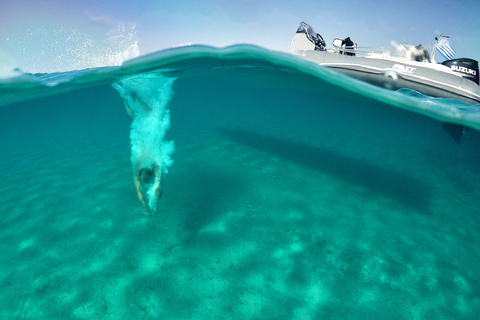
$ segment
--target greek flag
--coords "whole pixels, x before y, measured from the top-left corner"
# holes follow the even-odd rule
[[[456,51],[451,48],[448,42],[449,41],[445,39],[441,39],[436,45],[437,50],[442,54],[445,59],[449,60],[453,58],[455,56],[456,52]]]

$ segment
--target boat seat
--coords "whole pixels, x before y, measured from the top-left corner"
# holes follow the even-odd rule
[[[350,37],[345,38],[347,39],[335,38],[334,39],[332,43],[334,47],[334,52],[337,53],[351,56],[355,56],[356,45],[351,41]]]
[[[334,39],[332,43],[336,50],[338,47],[338,49],[342,47],[342,44],[344,40],[340,38],[334,38]]]

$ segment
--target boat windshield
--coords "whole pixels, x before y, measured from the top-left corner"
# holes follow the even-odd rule
[[[297,33],[305,33],[307,37],[311,42],[315,44],[315,50],[319,50],[323,51],[327,49],[325,49],[326,44],[322,36],[315,31],[311,26],[304,22],[301,22],[300,26],[297,30]]]

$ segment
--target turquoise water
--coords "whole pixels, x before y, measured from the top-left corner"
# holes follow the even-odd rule
[[[424,97],[408,91],[393,92],[363,84],[285,54],[273,52],[251,46],[239,46],[220,49],[195,46],[164,51],[125,63],[122,67],[109,67],[54,74],[26,75],[0,80],[1,189],[0,248],[0,314],[2,319],[348,319],[475,319],[480,312],[479,254],[480,202],[480,105],[472,106],[457,101]],[[161,128],[164,142],[174,141],[173,162],[165,175],[163,195],[154,216],[143,216],[132,179],[132,131],[141,129],[127,115],[122,97],[112,84],[134,84],[129,87],[151,105],[162,105],[169,113],[169,125]],[[442,127],[445,121],[470,127],[459,145]],[[170,79],[171,86],[162,86],[162,79]]]

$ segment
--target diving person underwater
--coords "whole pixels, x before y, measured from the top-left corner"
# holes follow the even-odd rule
[[[158,208],[158,204],[161,198],[163,189],[163,171],[158,161],[156,161],[148,145],[142,144],[140,147],[132,150],[133,178],[137,196],[142,205],[144,215],[150,216],[154,214]],[[121,94],[124,100],[124,103],[127,114],[132,118],[132,123],[138,117],[143,117],[147,119],[152,116],[152,108],[142,99],[134,93],[130,93],[118,84],[113,85]],[[142,106],[134,109],[133,104]]]

